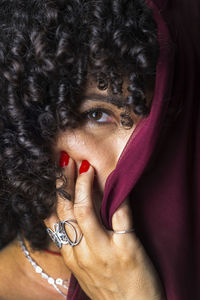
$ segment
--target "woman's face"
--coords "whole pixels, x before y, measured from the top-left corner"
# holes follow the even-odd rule
[[[113,98],[126,98],[128,93],[125,87],[123,94],[119,96],[114,96],[108,92],[108,90],[101,91],[96,87],[96,83],[89,83],[86,89],[85,95],[80,107],[80,112],[84,117],[83,123],[77,129],[68,129],[60,134],[58,138],[56,150],[58,157],[61,150],[62,151],[66,151],[71,158],[76,162],[77,172],[83,159],[84,160],[88,160],[95,170],[95,174],[94,189],[97,194],[102,196],[104,189],[106,180],[109,175],[115,168],[121,154],[131,135],[140,119],[141,118],[126,108],[120,108],[109,102],[113,102]],[[122,123],[128,121],[129,126],[122,126]],[[125,112],[126,117],[122,118]]]

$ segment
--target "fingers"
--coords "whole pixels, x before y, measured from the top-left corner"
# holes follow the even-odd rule
[[[120,231],[124,231],[132,229],[134,229],[134,225],[133,223],[131,209],[129,204],[129,200],[130,199],[126,198],[119,208],[116,211],[113,215],[112,220],[112,225],[113,231],[120,232]],[[132,232],[122,233],[123,234],[112,232],[112,236],[114,243],[119,247],[117,248],[122,249],[123,252],[125,248],[127,256],[129,253],[129,249],[132,253],[133,249],[137,249],[141,244],[137,236],[133,230]]]
[[[119,208],[116,211],[113,215],[112,220],[112,227],[114,231],[121,231],[131,229],[133,228],[133,224],[131,211],[128,198],[126,198]]]
[[[62,151],[61,154],[60,164],[62,168],[62,175],[61,179],[58,179],[56,183],[57,193],[57,214],[60,220],[64,220],[68,218],[73,219],[74,219],[73,206],[74,197],[75,181],[74,183],[75,177],[75,162],[69,157],[67,153]]]
[[[54,224],[69,218],[74,219],[73,209],[74,189],[74,181],[75,169],[75,165],[74,161],[70,158],[66,152],[62,151],[60,157],[60,165],[62,172],[62,176],[56,181],[57,197],[57,203],[56,212],[49,217],[49,218],[44,221],[46,226],[52,229],[53,229]]]
[[[87,161],[83,161],[79,172],[81,172],[78,177],[76,182],[75,191],[74,214],[77,221],[86,239],[89,244],[93,244],[98,241],[106,237],[105,232],[102,226],[99,221],[94,208],[92,197],[92,188],[94,177],[94,169]]]
[[[56,222],[63,221],[67,219],[71,219],[76,220],[78,226],[75,226],[79,232],[82,232],[84,240],[86,240],[88,245],[97,247],[97,244],[105,242],[101,240],[106,238],[106,233],[97,216],[94,207],[92,197],[92,192],[94,176],[94,169],[86,160],[82,161],[79,172],[76,182],[75,181],[75,170],[76,166],[74,161],[70,158],[66,152],[62,151],[61,154],[60,165],[62,168],[62,177],[58,179],[56,183],[58,200],[57,203],[57,220],[55,216],[48,219],[48,227],[53,228],[53,226]],[[66,223],[65,227],[67,232],[70,236],[70,227]]]

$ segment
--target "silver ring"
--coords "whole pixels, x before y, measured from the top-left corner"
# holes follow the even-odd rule
[[[48,233],[50,237],[57,246],[58,248],[62,248],[62,245],[66,245],[68,244],[73,247],[79,244],[81,240],[83,235],[82,233],[78,234],[76,227],[71,223],[77,223],[77,221],[72,219],[66,219],[66,220],[58,222],[53,225],[53,230],[49,228],[47,228],[47,233]],[[65,227],[65,225],[69,226],[72,230],[74,234],[74,236],[73,240],[71,239],[70,238],[67,233]]]
[[[132,229],[125,230],[119,231],[113,231],[113,233],[120,234],[124,234],[136,231],[132,228]]]

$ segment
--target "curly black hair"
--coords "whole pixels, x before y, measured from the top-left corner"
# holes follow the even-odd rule
[[[47,235],[43,220],[49,216],[55,208],[56,202],[56,191],[55,182],[59,172],[52,155],[52,150],[58,132],[70,128],[75,128],[80,121],[78,110],[87,80],[92,77],[99,89],[105,89],[109,87],[114,94],[120,94],[122,90],[123,78],[129,79],[128,87],[129,95],[122,105],[130,105],[136,114],[144,116],[149,113],[145,97],[145,76],[154,77],[159,50],[157,38],[157,27],[150,10],[143,0],[7,0],[0,0],[0,139],[0,242],[2,246],[13,240],[19,232],[23,231],[24,236],[30,242],[32,249],[43,249],[48,247],[49,239]]]

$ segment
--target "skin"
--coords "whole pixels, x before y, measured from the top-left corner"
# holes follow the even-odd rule
[[[0,252],[0,298],[2,300],[63,300],[64,298],[50,285],[40,275],[35,273],[34,269],[21,250],[19,243],[17,239],[16,239],[6,247]],[[50,275],[54,278],[60,277],[66,279],[70,278],[70,271],[66,267],[63,261],[63,257],[56,256],[42,252],[36,251],[33,252],[30,248],[28,243],[26,241],[26,245],[33,259]],[[62,291],[66,293],[66,289]]]
[[[89,109],[95,109],[101,107],[111,111],[111,115],[99,114],[95,119],[88,115],[85,122],[78,128],[71,130],[67,130],[59,135],[55,151],[58,158],[61,151],[65,151],[70,157],[69,164],[63,169],[63,173],[67,180],[67,185],[64,189],[72,196],[73,202],[58,196],[57,213],[51,216],[45,223],[47,227],[52,228],[54,223],[68,218],[77,220],[77,230],[83,232],[83,237],[80,243],[76,247],[63,246],[61,251],[65,264],[75,275],[83,289],[91,299],[98,300],[116,299],[159,300],[164,299],[163,293],[158,276],[140,241],[134,233],[118,234],[106,230],[101,223],[99,216],[99,209],[107,177],[114,170],[119,159],[140,118],[131,111],[127,109],[117,107],[112,104],[105,101],[106,98],[110,99],[109,91],[99,91],[94,84],[90,84],[86,90],[85,99],[80,108],[80,113],[83,113]],[[112,221],[113,230],[117,231],[129,229],[133,227],[128,200],[126,198],[121,207],[117,210],[113,216]],[[129,117],[133,120],[133,124],[128,129],[122,126],[122,122],[121,114],[128,113]],[[90,164],[89,170],[79,175],[78,171],[83,160],[87,160]],[[63,184],[58,180],[57,187]],[[68,227],[65,227],[69,234],[71,234]],[[124,92],[122,97],[126,97],[126,92]]]
[[[128,108],[120,108],[112,104],[112,94],[107,90],[98,90],[95,82],[91,82],[86,88],[84,100],[79,108],[79,112],[82,114],[88,110],[102,108],[110,111],[110,115],[105,112],[99,114],[95,120],[92,114],[84,117],[85,121],[77,129],[68,129],[63,133],[62,131],[58,137],[55,149],[56,157],[59,165],[59,159],[61,151],[66,151],[71,158],[75,161],[76,169],[76,176],[80,167],[82,160],[88,160],[95,170],[95,176],[93,186],[93,202],[99,206],[101,202],[107,177],[115,168],[125,146],[141,118],[135,114]],[[126,121],[127,119],[132,121],[132,126],[122,126],[122,122]],[[122,96],[124,99],[128,94],[126,87]],[[116,100],[121,96],[115,96]],[[122,117],[125,114],[127,118]]]
[[[122,300],[134,299],[139,300],[164,300],[163,291],[158,276],[140,241],[134,233],[122,234],[115,234],[111,231],[105,230],[100,221],[99,211],[106,180],[110,173],[114,170],[119,159],[140,118],[128,109],[120,108],[107,101],[111,95],[108,90],[101,91],[96,88],[96,84],[91,83],[87,86],[84,99],[80,108],[80,114],[90,109],[99,107],[110,110],[111,114],[102,113],[85,115],[84,121],[79,128],[62,132],[58,135],[54,152],[58,164],[61,151],[67,152],[70,157],[69,164],[61,170],[67,179],[66,191],[72,196],[73,201],[65,200],[58,195],[57,212],[44,222],[51,229],[56,222],[70,218],[77,220],[77,230],[81,230],[83,237],[79,245],[72,247],[68,245],[62,247],[60,257],[37,251],[33,253],[26,240],[26,245],[33,259],[50,275],[55,278],[60,277],[68,280],[72,271],[74,273],[84,291],[92,300]],[[0,282],[0,299],[5,300],[29,300],[42,299],[55,300],[64,298],[38,274],[37,275],[21,250],[18,241],[15,240],[0,252]],[[122,205],[113,215],[112,224],[114,230],[125,230],[133,227],[128,201],[126,198]],[[78,173],[82,160],[86,160],[91,164],[88,171],[79,175]],[[121,115],[125,113],[133,122],[132,126],[122,126],[123,119]],[[48,249],[59,251],[53,242]],[[126,89],[125,87],[122,97],[126,98]],[[58,180],[56,184],[59,188],[62,183]],[[70,229],[66,227],[70,236]],[[152,98],[149,92],[148,99]]]

